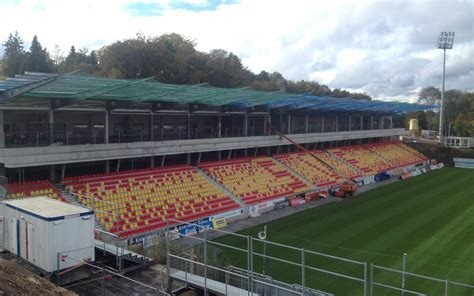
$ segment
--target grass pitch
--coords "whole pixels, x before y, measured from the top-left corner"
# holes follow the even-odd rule
[[[297,247],[401,270],[403,253],[407,253],[407,271],[443,279],[474,285],[474,170],[450,168],[445,168],[416,177],[384,186],[359,195],[342,202],[329,204],[299,213],[268,223],[268,240]],[[363,284],[313,270],[305,269],[306,286],[340,295],[363,295]],[[254,270],[261,273],[264,265],[266,273],[276,279],[295,284],[301,284],[301,267],[266,259],[264,264],[260,256],[254,256]],[[358,277],[364,277],[363,267],[341,262],[315,255],[305,255],[305,264]],[[430,295],[444,295],[445,283],[430,281],[408,276],[405,288]],[[247,268],[247,259],[245,254],[234,250],[220,248],[219,258],[222,263]],[[267,255],[301,263],[301,253],[273,246],[267,245]],[[400,287],[402,275],[377,269],[374,273],[375,281]],[[219,242],[243,248],[247,246],[247,240],[229,236],[218,239]],[[450,284],[449,295],[474,295],[474,290]],[[400,295],[400,292],[380,287],[374,287],[374,295]],[[239,233],[256,237],[262,226],[246,229]],[[254,242],[254,250],[262,253],[262,244]]]

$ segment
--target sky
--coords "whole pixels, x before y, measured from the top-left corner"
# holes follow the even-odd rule
[[[280,0],[71,0],[0,0],[1,23],[0,28],[0,40],[5,40],[11,32],[18,31],[27,45],[35,34],[51,54],[57,44],[66,55],[71,45],[81,48],[98,49],[117,40],[135,37],[137,33],[153,36],[174,32],[195,40],[198,50],[204,51],[219,48],[235,53],[242,59],[243,64],[255,73],[265,70],[270,72],[277,71],[292,80],[314,80],[334,88],[339,88],[366,93],[377,99],[414,102],[420,89],[426,86],[441,87],[443,52],[435,46],[440,31],[452,31],[456,32],[454,48],[447,51],[446,72],[446,89],[454,88],[474,92],[474,0],[463,1],[449,0],[396,0],[388,1],[354,0],[350,1]]]

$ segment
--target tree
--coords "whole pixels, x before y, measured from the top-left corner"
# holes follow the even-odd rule
[[[12,77],[16,74],[22,73],[24,69],[24,65],[26,56],[23,45],[23,41],[16,30],[14,35],[10,34],[7,40],[2,44],[5,48],[5,50],[2,59],[2,67],[4,75],[8,77]]]
[[[65,59],[60,63],[59,70],[60,73],[65,73],[77,70],[87,73],[94,73],[99,70],[96,52],[94,51],[89,52],[88,48],[82,48],[77,51],[74,45],[72,45],[69,52]]]
[[[419,93],[418,103],[422,104],[432,105],[439,104],[441,97],[441,93],[439,89],[433,86],[427,86],[429,87],[422,88]]]
[[[24,69],[28,71],[40,72],[51,73],[53,69],[53,64],[46,49],[43,49],[36,35],[33,38],[30,48],[30,50],[27,54],[25,65]]]
[[[212,86],[229,88],[230,87],[238,87],[247,86],[250,84],[252,77],[252,73],[242,65],[240,58],[234,54],[221,49],[215,49],[210,52],[208,56],[207,71],[208,69],[207,80]]]
[[[469,137],[474,137],[474,93],[465,93],[460,99],[460,106],[461,112],[456,118],[453,125],[454,131],[454,136]]]

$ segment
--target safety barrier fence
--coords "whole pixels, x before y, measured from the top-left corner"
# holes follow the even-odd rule
[[[442,295],[446,296],[453,295],[472,295],[474,292],[474,285],[471,285],[454,281],[432,277],[403,270],[395,269],[373,264],[370,264],[370,295],[377,295],[381,293],[386,293],[389,291],[399,291],[403,295],[429,295],[424,291],[415,291],[415,289],[408,288],[414,283],[419,285],[417,286],[428,286],[432,288],[429,290],[435,290],[436,295]],[[376,278],[378,275],[384,276],[385,280]],[[376,294],[373,290],[377,287],[381,287],[383,289],[378,289]],[[393,283],[393,279],[400,279],[397,283]],[[396,276],[386,276],[388,273]],[[380,274],[384,271],[384,275]]]

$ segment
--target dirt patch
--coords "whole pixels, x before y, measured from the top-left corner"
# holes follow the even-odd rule
[[[31,295],[72,296],[77,294],[57,286],[52,283],[47,279],[39,276],[21,267],[14,262],[16,261],[7,261],[0,258],[0,295],[2,296],[6,295],[10,296],[17,295]]]

